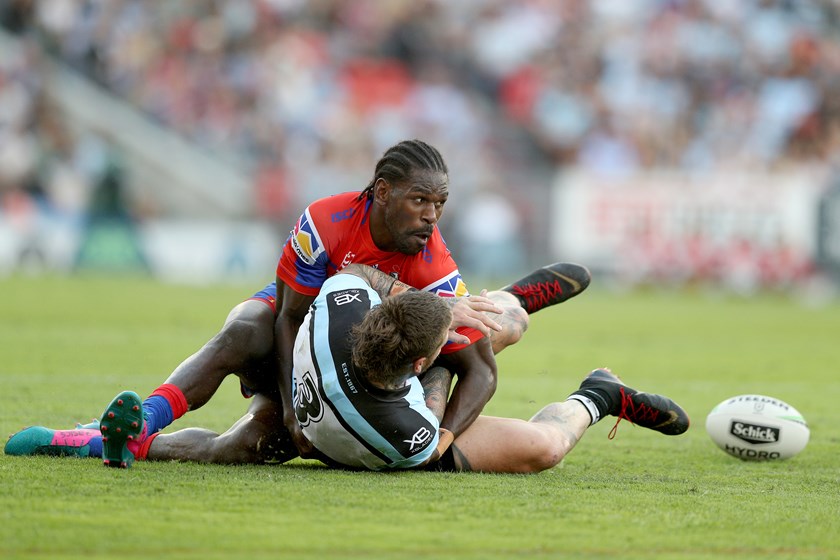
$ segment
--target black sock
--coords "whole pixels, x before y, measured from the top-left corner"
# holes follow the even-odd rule
[[[593,418],[593,424],[601,418],[610,414],[613,408],[613,403],[608,392],[600,388],[586,388],[580,389],[572,393],[569,398],[578,400],[586,406],[588,404],[581,399],[574,397],[579,396],[584,397],[595,405],[597,409],[598,418]],[[589,414],[592,415],[592,410]]]

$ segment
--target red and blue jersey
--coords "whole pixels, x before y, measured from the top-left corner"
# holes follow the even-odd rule
[[[364,264],[374,267],[415,288],[432,292],[444,297],[469,296],[468,290],[437,226],[423,250],[414,255],[380,250],[371,237],[369,220],[372,201],[365,197],[359,199],[360,192],[350,192],[319,199],[308,206],[298,220],[285,244],[276,272],[278,277],[294,290],[305,295],[316,296],[325,280],[351,263]],[[463,331],[473,342],[482,336],[479,331],[468,329]],[[464,346],[449,344],[443,349],[447,354]]]

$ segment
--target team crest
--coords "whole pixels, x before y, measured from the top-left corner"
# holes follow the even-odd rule
[[[296,224],[291,234],[291,245],[296,254],[302,261],[311,266],[315,264],[316,260],[322,249],[318,234],[307,211],[300,218]]]
[[[446,277],[435,283],[424,288],[424,290],[433,292],[443,297],[460,297],[469,295],[466,285],[463,281],[459,272],[456,270]]]

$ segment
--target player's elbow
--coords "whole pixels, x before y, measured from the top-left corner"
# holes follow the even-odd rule
[[[498,371],[495,363],[488,367],[486,374],[485,387],[486,385],[487,400],[489,400],[494,394],[497,388],[498,382]]]

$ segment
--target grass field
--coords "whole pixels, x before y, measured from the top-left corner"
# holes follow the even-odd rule
[[[561,306],[535,315],[525,341],[500,355],[500,385],[485,413],[526,418],[550,400],[563,400],[591,368],[608,365],[633,386],[670,395],[687,409],[694,423],[686,435],[671,439],[623,422],[614,441],[608,441],[609,419],[593,428],[560,467],[533,476],[413,473],[344,473],[301,460],[285,466],[222,467],[180,463],[141,463],[126,471],[104,469],[97,460],[0,457],[0,556],[4,558],[402,558],[840,558],[840,411],[840,304],[814,308],[779,297],[736,299],[699,293],[613,294],[595,289]],[[143,279],[71,278],[9,278],[0,280],[0,433],[9,434],[33,423],[65,428],[98,415],[115,393],[128,387],[146,395],[184,358],[216,332],[230,307],[261,286],[202,288],[160,285]],[[811,442],[802,454],[782,463],[745,463],[724,455],[704,433],[705,414],[723,398],[744,393],[765,393],[788,401],[802,412],[811,426]],[[234,379],[229,377],[211,404],[177,422],[175,426],[201,425],[222,430],[247,408]]]

